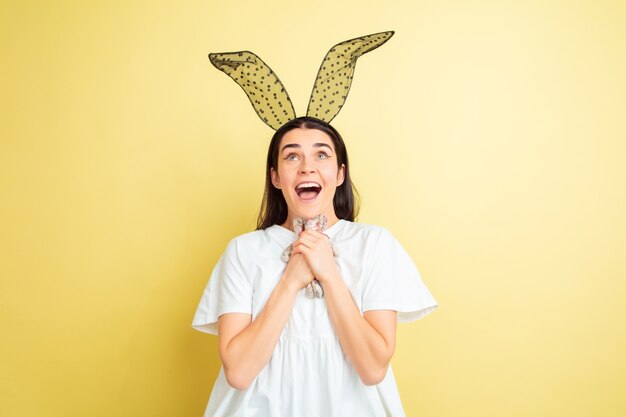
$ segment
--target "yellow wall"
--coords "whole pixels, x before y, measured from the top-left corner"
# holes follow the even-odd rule
[[[245,49],[256,52],[278,73],[302,116],[319,63],[333,43],[374,32],[393,29],[397,33],[384,47],[360,59],[347,105],[333,123],[347,139],[356,184],[364,199],[360,221],[387,226],[409,250],[441,308],[426,319],[399,327],[398,346],[393,364],[408,416],[469,417],[626,416],[626,159],[626,6],[620,1],[507,2],[495,1],[341,1],[274,2],[140,1],[85,2],[77,1],[3,2],[0,7],[0,416],[201,416],[219,367],[215,338],[193,331],[189,325],[210,271],[230,238],[252,229],[262,191],[264,154],[272,131],[259,121],[240,88],[209,64],[207,53]]]

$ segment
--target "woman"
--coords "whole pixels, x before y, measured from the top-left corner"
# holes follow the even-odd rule
[[[395,348],[396,321],[411,321],[425,316],[437,307],[437,303],[423,283],[412,261],[396,239],[383,227],[354,223],[356,211],[346,149],[341,136],[330,124],[312,117],[298,117],[285,124],[274,133],[268,152],[265,192],[257,230],[232,239],[214,270],[194,318],[193,326],[199,330],[219,335],[219,354],[223,365],[211,395],[205,416],[405,416],[389,363]],[[319,217],[327,218],[326,230],[305,229],[297,236],[293,227],[299,220]],[[307,298],[303,289],[315,279],[323,289],[323,298]],[[280,257],[291,244],[291,253],[286,264]]]

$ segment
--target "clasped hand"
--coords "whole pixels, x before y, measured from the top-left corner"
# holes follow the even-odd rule
[[[314,229],[308,229],[301,232],[297,240],[293,243],[291,255],[288,265],[288,270],[291,265],[294,269],[300,270],[300,279],[305,279],[302,286],[306,286],[314,277],[322,284],[337,277],[339,271],[335,261],[332,247],[328,236]],[[302,275],[304,267],[307,269],[307,273]],[[304,257],[305,265],[301,265],[303,259]]]

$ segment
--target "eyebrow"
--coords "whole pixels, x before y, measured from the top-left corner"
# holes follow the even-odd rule
[[[281,152],[282,153],[285,149],[290,148],[301,148],[301,145],[293,143],[294,144],[287,144],[282,147]],[[332,149],[329,144],[323,143],[315,143],[314,142],[313,147],[319,148],[320,147],[327,147],[332,153]]]

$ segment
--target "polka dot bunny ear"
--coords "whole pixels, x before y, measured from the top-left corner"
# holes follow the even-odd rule
[[[291,100],[279,78],[257,55],[249,51],[237,51],[239,52],[209,53],[209,59],[215,67],[229,76],[243,89],[261,120],[276,131],[287,122],[297,117]],[[387,31],[347,40],[336,45],[329,50],[320,67],[312,91],[307,110],[307,116],[314,117],[329,123],[338,113],[344,104],[350,89],[357,59],[364,54],[373,50],[384,44],[395,32]]]
[[[254,53],[246,51],[238,52],[216,53],[209,54],[209,59],[214,66],[228,75],[239,85],[243,88],[258,115],[267,125],[276,130],[285,123],[295,118],[296,114],[290,98],[284,86],[276,74]]]
[[[307,116],[315,117],[329,123],[338,114],[346,100],[352,81],[357,59],[364,54],[377,48],[389,40],[395,32],[387,31],[347,40],[336,45],[329,50],[320,67],[311,95],[307,111]]]

